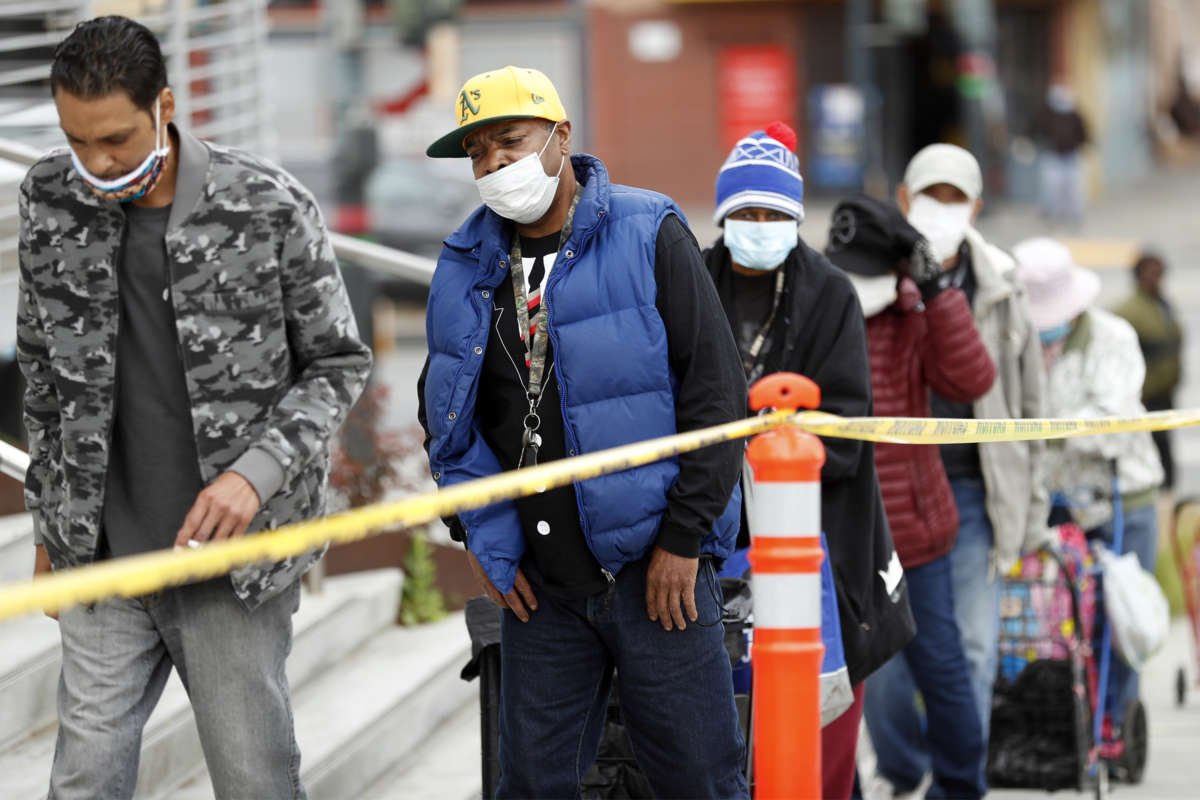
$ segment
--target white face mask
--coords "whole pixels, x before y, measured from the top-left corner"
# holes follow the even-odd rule
[[[972,202],[949,204],[944,204],[927,195],[917,194],[912,200],[907,219],[909,223],[929,241],[935,257],[939,262],[943,262],[955,255],[964,239],[967,230],[970,225],[973,206]]]
[[[847,274],[860,301],[865,319],[873,317],[895,302],[898,296],[898,284],[896,276],[892,274],[888,274],[880,276],[863,276],[852,273]]]
[[[558,125],[556,121],[543,148],[536,154],[532,153],[492,173],[476,179],[475,183],[483,203],[500,216],[520,224],[532,223],[544,216],[551,205],[559,183],[559,177],[565,163],[565,154],[560,162],[559,171],[553,176],[547,176],[539,159],[553,138]]]
[[[739,265],[752,269],[768,271],[778,267],[798,244],[798,224],[795,220],[760,222],[727,218],[724,223],[724,243],[729,250],[733,261]]]
[[[160,177],[170,149],[170,139],[164,132],[160,122],[160,101],[156,100],[154,120],[156,131],[155,147],[138,167],[122,176],[109,180],[104,180],[90,173],[71,147],[70,153],[75,169],[94,194],[102,199],[126,202],[140,198],[152,192]]]

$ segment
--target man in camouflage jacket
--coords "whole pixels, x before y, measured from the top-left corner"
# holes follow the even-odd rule
[[[77,566],[120,553],[116,547],[117,532],[105,503],[129,502],[113,496],[114,423],[130,398],[129,371],[155,374],[134,359],[120,359],[140,323],[130,306],[136,274],[133,220],[157,207],[165,231],[143,263],[161,264],[152,292],[174,324],[174,355],[166,329],[165,363],[181,366],[184,413],[174,418],[195,443],[171,463],[203,488],[193,503],[177,504],[179,520],[158,527],[159,547],[234,536],[320,515],[324,509],[331,438],[366,383],[372,356],[360,340],[321,214],[309,193],[285,172],[247,153],[202,142],[170,124],[173,102],[157,43],[146,29],[124,18],[107,17],[82,24],[57,50],[51,85],[70,147],[52,152],[32,167],[20,188],[18,355],[28,386],[24,407],[31,457],[25,499],[34,519],[39,571]],[[50,794],[54,797],[126,796],[134,790],[141,730],[173,663],[189,689],[211,775],[219,796],[303,796],[282,664],[289,647],[299,577],[321,554],[312,552],[281,562],[239,568],[231,576],[132,600],[117,599],[62,613],[64,669],[60,690],[60,730]],[[142,183],[107,191],[91,171],[125,172],[146,153],[137,136],[158,145],[166,130],[170,150]],[[139,442],[159,435],[140,419],[121,419],[124,462],[134,475],[146,473]],[[130,654],[90,653],[88,637],[126,632],[150,637]],[[115,677],[127,690],[135,711],[120,708],[98,687]],[[159,486],[135,481],[124,494],[157,493]],[[167,387],[145,381],[137,391],[165,395]],[[222,687],[206,691],[209,673]],[[255,708],[259,694],[274,705]],[[161,69],[137,74],[145,62]]]

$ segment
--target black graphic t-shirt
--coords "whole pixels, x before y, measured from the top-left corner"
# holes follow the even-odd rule
[[[740,353],[743,359],[747,357],[753,343],[770,313],[775,294],[776,282],[776,272],[770,271],[752,277],[734,273],[734,296],[738,317],[737,341]],[[747,383],[752,384],[764,375],[766,360],[772,348],[774,337],[768,335],[765,339],[754,366],[747,378]]]
[[[527,386],[529,372],[525,364],[525,344],[519,337],[511,273],[493,294],[492,330],[485,353],[478,402],[484,438],[505,470],[516,469],[522,450],[523,420],[528,411]],[[575,488],[570,485],[516,500],[527,545],[527,552],[547,589],[562,596],[580,598],[602,591],[607,583],[583,536]],[[538,453],[538,464],[562,459],[567,453],[557,376],[553,367],[553,348],[548,344],[546,356],[546,377],[538,405],[542,443]],[[539,238],[520,238],[531,325],[540,305],[541,291],[557,257],[559,233]]]

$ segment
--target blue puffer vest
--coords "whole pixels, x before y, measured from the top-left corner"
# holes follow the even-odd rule
[[[659,226],[668,214],[684,215],[665,195],[610,183],[604,164],[590,155],[573,155],[572,162],[578,181],[585,186],[574,216],[572,234],[562,248],[544,291],[569,456],[676,433],[674,377],[669,366],[666,330],[656,308],[655,247]],[[426,322],[430,361],[425,388],[431,468],[438,485],[444,487],[501,472],[500,464],[482,437],[475,411],[479,377],[492,319],[492,295],[507,274],[509,223],[482,206],[445,243],[431,286]],[[640,559],[654,543],[670,490],[679,472],[676,459],[575,483],[584,534],[599,564],[614,575],[627,563]],[[514,502],[506,501],[458,515],[468,531],[469,546],[499,591],[510,592],[525,543]],[[736,489],[731,501],[702,544],[701,551],[723,559],[732,553],[740,518],[740,489]]]

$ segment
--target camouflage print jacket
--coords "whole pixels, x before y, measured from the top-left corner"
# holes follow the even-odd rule
[[[372,363],[369,349],[360,341],[340,273],[318,209],[310,194],[289,174],[245,152],[206,144],[176,129],[180,141],[179,170],[166,236],[173,310],[190,401],[201,476],[209,483],[251,447],[269,454],[283,469],[283,487],[265,501],[250,530],[257,531],[323,514],[329,465],[329,441],[364,387]],[[26,378],[25,417],[31,460],[24,491],[39,543],[44,545],[56,570],[93,561],[99,539],[114,412],[118,310],[116,274],[126,217],[117,204],[96,198],[74,171],[66,149],[49,154],[31,168],[20,189],[18,360]],[[281,562],[236,569],[232,575],[235,591],[249,609],[294,582],[321,554],[313,552]]]

